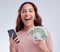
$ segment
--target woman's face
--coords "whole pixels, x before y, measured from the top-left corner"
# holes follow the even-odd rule
[[[29,26],[34,24],[35,12],[33,6],[30,4],[26,4],[22,7],[21,14],[21,18],[24,24],[24,25]]]

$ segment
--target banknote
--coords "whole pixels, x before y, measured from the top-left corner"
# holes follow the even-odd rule
[[[37,39],[42,38],[44,41],[48,36],[47,32],[44,27],[37,26],[33,28],[28,31],[33,38],[33,39]]]

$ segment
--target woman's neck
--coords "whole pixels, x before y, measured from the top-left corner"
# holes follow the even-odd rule
[[[34,25],[30,25],[32,26],[24,26],[23,31],[27,31],[32,28],[36,26]]]

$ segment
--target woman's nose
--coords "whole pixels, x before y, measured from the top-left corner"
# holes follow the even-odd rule
[[[29,15],[30,14],[28,10],[26,13],[26,15]]]

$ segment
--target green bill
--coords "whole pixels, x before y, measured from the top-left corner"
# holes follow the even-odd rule
[[[46,31],[44,27],[37,26],[29,30],[30,35],[35,39],[42,38],[44,41],[47,37],[48,36]]]

